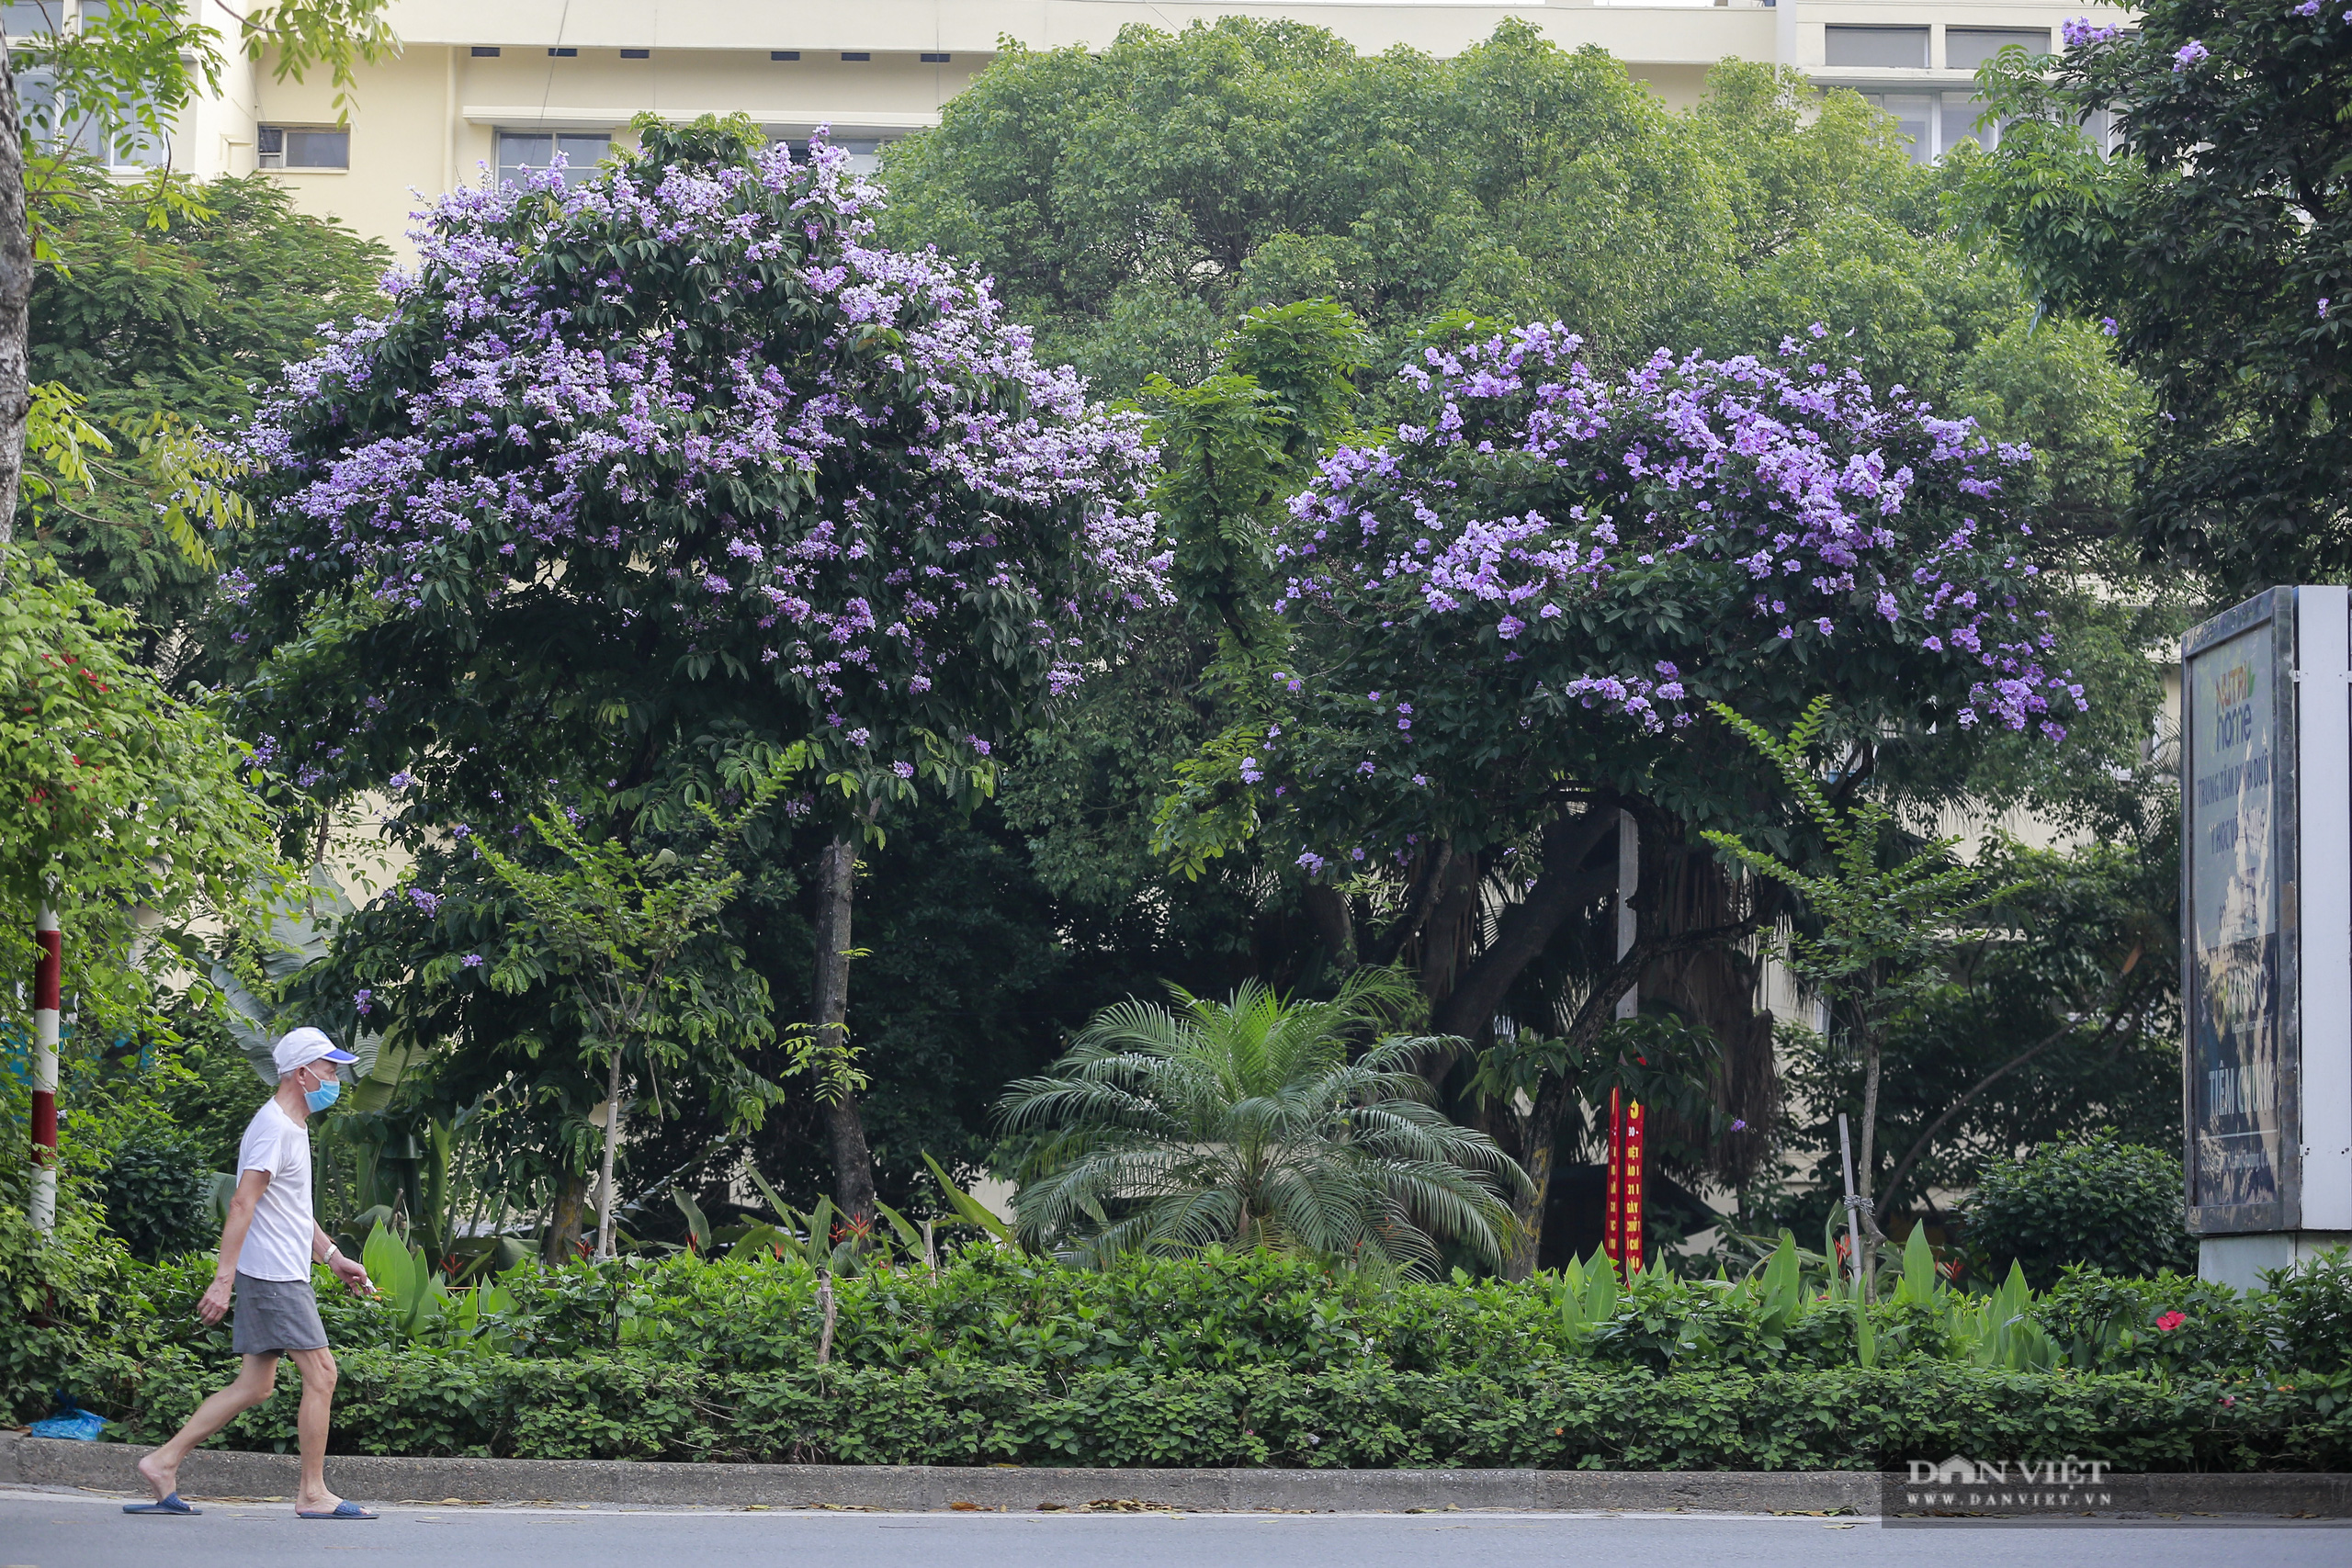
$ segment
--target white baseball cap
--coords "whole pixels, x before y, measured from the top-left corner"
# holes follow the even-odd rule
[[[276,1043],[273,1053],[275,1065],[280,1077],[320,1060],[344,1065],[356,1064],[356,1057],[334,1046],[330,1039],[320,1029],[305,1026],[291,1030]]]

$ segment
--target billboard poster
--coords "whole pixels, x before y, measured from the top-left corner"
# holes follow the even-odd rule
[[[2185,669],[2183,750],[2187,766],[2188,841],[2184,844],[2191,913],[2188,1079],[2192,1210],[2266,1208],[2280,1202],[2288,1133],[2280,1079],[2287,1032],[2281,1029],[2279,796],[2277,755],[2279,662],[2277,626],[2268,618],[2190,657]]]

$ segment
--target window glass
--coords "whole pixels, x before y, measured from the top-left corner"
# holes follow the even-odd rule
[[[849,169],[852,173],[871,177],[878,171],[880,150],[888,139],[871,138],[833,137],[829,144],[850,154]],[[809,143],[804,136],[794,134],[785,128],[763,127],[771,141],[786,142],[796,161],[805,161],[808,156]]]
[[[571,132],[526,132],[501,130],[498,137],[498,176],[503,182],[520,183],[526,171],[550,168],[555,154],[560,152],[565,160],[564,181],[567,186],[584,184],[610,148],[610,133]]]
[[[1991,130],[1981,132],[1974,129],[1975,122],[1985,107],[1984,101],[1967,94],[1949,93],[1942,96],[1939,153],[1950,152],[1964,141],[1973,141],[1988,149],[1996,144],[1996,137]]]
[[[1974,70],[2011,45],[2022,46],[2030,55],[2051,52],[2052,43],[2050,32],[2041,28],[1946,28],[1946,65],[1954,70]]]
[[[1928,64],[1929,28],[1923,27],[1874,27],[1832,26],[1826,28],[1826,63],[1832,66],[1926,68]]]
[[[349,137],[348,130],[299,129],[288,128],[286,131],[285,151],[287,166],[300,168],[349,168]]]
[[[1897,134],[1908,140],[1910,157],[1916,164],[1930,163],[1937,152],[1934,141],[1936,98],[1922,95],[1866,94],[1860,95],[1864,100],[1894,117]]]
[[[122,127],[114,133],[108,151],[108,164],[117,168],[149,168],[168,166],[171,161],[168,137],[156,135],[134,121]]]
[[[60,105],[54,87],[52,72],[42,66],[17,73],[16,82],[22,122],[35,144],[50,151],[77,150],[87,152],[96,152],[101,141],[98,124],[92,116],[73,114],[69,105]]]
[[[55,34],[60,29],[65,16],[64,0],[49,0],[45,5],[34,0],[12,0],[11,4],[0,5],[0,26],[9,37],[31,37]]]
[[[258,129],[256,148],[258,166],[265,169],[347,169],[349,165],[349,132],[347,129],[264,126]]]

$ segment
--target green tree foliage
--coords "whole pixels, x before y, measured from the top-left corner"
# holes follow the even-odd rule
[[[1647,351],[1679,306],[1858,199],[1918,213],[1928,186],[1878,116],[1847,94],[1809,113],[1809,91],[1764,66],[1720,66],[1706,108],[1673,115],[1600,50],[1563,52],[1525,24],[1506,21],[1490,40],[1443,62],[1401,47],[1366,59],[1327,30],[1232,17],[1172,35],[1132,26],[1105,51],[1010,49],[945,110],[941,128],[895,147],[885,175],[896,197],[889,231],[935,241],[993,273],[1014,309],[1040,324],[1044,345],[1117,389],[1136,388],[1155,370],[1189,383],[1207,377],[1225,328],[1249,308],[1321,296],[1346,304],[1369,322],[1389,363],[1431,314],[1456,308],[1496,318],[1567,320],[1608,359]]]
[[[393,931],[424,918],[432,964],[491,953],[516,910],[471,871],[469,835],[513,835],[522,801],[602,791],[626,836],[692,829],[694,807],[751,789],[789,757],[802,777],[768,832],[802,820],[824,847],[812,1019],[830,1036],[844,1023],[854,851],[925,811],[968,812],[994,785],[993,750],[1044,717],[1055,694],[1082,678],[1089,639],[1159,596],[1149,524],[1133,513],[1146,461],[1133,418],[1103,416],[1066,372],[1042,367],[976,281],[939,256],[899,254],[869,244],[874,192],[829,148],[797,160],[742,121],[647,122],[641,150],[574,191],[557,183],[446,197],[424,232],[421,273],[390,315],[336,345],[277,395],[258,440],[279,457],[253,485],[264,520],[241,541],[242,631],[256,654],[239,698],[282,784],[311,807],[388,784],[401,802],[391,831],[420,855],[420,880],[359,921],[340,981],[344,998],[404,973]],[[537,1061],[517,1079],[548,1173],[577,1172],[582,1131],[543,1118],[586,1108]],[[871,1210],[869,1151],[853,1097],[831,1107],[845,1208]],[[535,1039],[579,1022],[576,1010],[530,1022],[444,995],[421,1018],[492,1025]],[[769,976],[740,971],[719,945],[704,973],[737,1010],[765,1009]],[[480,420],[505,429],[529,405],[531,440],[479,443]],[[444,351],[450,332],[470,336],[480,358]],[[779,837],[746,848],[791,861]],[[470,365],[498,365],[503,384],[483,383]]]
[[[724,817],[704,801],[694,802],[706,841],[691,859],[668,847],[639,849],[616,830],[617,814],[608,807],[584,824],[576,807],[533,816],[529,825],[553,863],[530,864],[488,843],[480,851],[491,872],[525,907],[537,952],[513,954],[487,973],[487,985],[511,994],[527,991],[555,974],[570,983],[586,1026],[578,1043],[582,1055],[606,1057],[597,1257],[611,1258],[616,1213],[614,1168],[624,1113],[623,1072],[634,1052],[633,1078],[653,1089],[662,1066],[677,1077],[691,1055],[725,1060],[737,1049],[775,1033],[767,1021],[703,1005],[706,988],[677,964],[696,935],[734,898],[744,874],[728,863],[746,822],[771,805],[798,767],[792,756],[755,784],[736,812]],[[818,1069],[830,1100],[864,1086],[842,1041],[809,1038],[800,1061]],[[705,1081],[732,1082],[740,1121],[755,1117],[766,1085],[741,1069],[717,1072],[699,1063]]]
[[[0,64],[0,121],[8,143],[0,152],[0,535],[6,532],[17,508],[25,452],[50,457],[74,434],[59,417],[69,405],[51,384],[27,376],[24,305],[34,262],[52,259],[56,223],[87,207],[114,152],[166,145],[202,87],[219,96],[228,62],[221,36],[187,0],[141,0],[68,15],[63,0],[40,0],[33,17],[13,20],[6,62]],[[267,60],[275,79],[300,81],[322,68],[331,77],[338,117],[348,105],[359,62],[387,59],[398,47],[383,16],[387,0],[270,0],[228,15],[239,23],[235,50],[252,61]],[[194,210],[185,184],[160,168],[140,189],[149,222],[160,228]],[[220,470],[209,471],[198,452],[179,450],[176,464],[220,507]]]
[[[1484,1263],[1499,1263],[1510,1230],[1509,1202],[1526,1179],[1486,1135],[1456,1126],[1433,1106],[1415,1062],[1441,1043],[1391,1033],[1354,1051],[1413,997],[1410,984],[1384,971],[1358,970],[1326,1002],[1288,998],[1253,982],[1223,1002],[1174,991],[1174,1008],[1133,1000],[1101,1012],[1048,1075],[1009,1085],[1001,1109],[1010,1130],[1045,1134],[1014,1201],[1019,1233],[1033,1243],[1077,1242],[1088,1257],[1222,1247],[1303,1252],[1348,1263],[1429,1269],[1450,1242]]]
[[[1931,1190],[1968,1190],[1984,1168],[2086,1127],[2109,1126],[2132,1143],[2164,1144],[2177,1138],[2181,1119],[2176,904],[2178,871],[2173,815],[2159,815],[2154,832],[2045,851],[1996,839],[1976,863],[1989,883],[2010,889],[1993,906],[1951,927],[1887,1021],[1876,1166],[1868,1178],[1888,1213],[1926,1205]],[[1860,1108],[1861,1056],[1849,1033],[1793,1031],[1785,1038],[1791,1094],[1811,1112],[1790,1134],[1792,1145],[1834,1149],[1834,1113]],[[1816,1187],[1833,1183],[1834,1161],[1815,1172]]]
[[[2022,1158],[1996,1162],[1984,1170],[1966,1209],[1968,1247],[1990,1260],[1996,1277],[2015,1263],[2036,1286],[2048,1289],[2070,1265],[2088,1265],[2113,1274],[2151,1278],[2163,1269],[2188,1274],[2197,1265],[2197,1244],[2184,1225],[2184,1180],[2180,1158],[2168,1149],[2121,1142],[2109,1132],[2041,1145]]]
[[[1931,840],[1890,863],[1889,851],[1899,840],[1894,811],[1868,796],[1834,801],[1821,776],[1826,771],[1842,782],[1860,778],[1851,754],[1824,758],[1822,743],[1834,704],[1827,696],[1815,698],[1784,738],[1718,702],[1711,706],[1770,761],[1802,818],[1823,845],[1822,870],[1809,871],[1752,846],[1737,835],[1707,829],[1704,840],[1755,876],[1779,884],[1795,896],[1807,927],[1790,937],[1785,951],[1792,972],[1830,1001],[1831,1027],[1859,1045],[1862,1077],[1857,1194],[1867,1206],[1873,1199],[1885,1037],[1894,1013],[1903,1005],[1922,961],[1947,946],[1946,926],[2014,891],[1990,889],[1981,870],[1951,862],[1952,839]],[[1866,1206],[1861,1216],[1864,1235],[1881,1234]]]
[[[217,520],[203,513],[195,481],[220,479],[219,471],[189,472],[196,433],[224,434],[254,408],[257,388],[322,346],[322,324],[342,325],[382,299],[374,288],[390,252],[334,223],[295,212],[288,187],[266,175],[194,183],[174,177],[182,198],[157,217],[143,189],[95,181],[57,222],[29,305],[33,379],[68,389],[109,449],[87,451],[92,484],[57,484],[21,505],[18,528],[113,604],[139,613],[140,657],[170,684],[209,672],[196,625],[209,599],[214,570],[166,525],[164,513],[176,503],[198,529]]]
[[[33,917],[46,904],[67,930],[65,982],[92,1036],[105,1038],[144,1022],[162,952],[141,929],[205,915],[234,917],[251,908],[254,887],[276,871],[270,819],[244,781],[251,752],[209,713],[173,698],[136,660],[129,615],[104,606],[86,585],[61,574],[44,554],[0,545],[0,964],[19,976],[34,970]],[[0,987],[0,1021],[29,1029],[30,988]]]
[[[2074,24],[2057,59],[2008,52],[1982,69],[1980,79],[2005,127],[1996,152],[1969,163],[1960,211],[2017,259],[2042,308],[2113,330],[2125,361],[2154,389],[2165,438],[2146,446],[2131,519],[2146,550],[2212,574],[2225,592],[2352,569],[2352,513],[2346,512],[2345,475],[2352,469],[2352,339],[2341,307],[2352,287],[2343,258],[2352,239],[2352,175],[2342,155],[2352,26],[2336,5],[2231,6],[2210,0],[2151,0],[2130,29]],[[2106,157],[2076,128],[2111,114],[2117,151]]]

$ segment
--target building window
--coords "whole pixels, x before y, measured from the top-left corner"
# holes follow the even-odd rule
[[[470,56],[474,58],[499,58],[502,52],[499,46],[470,46]]]
[[[1923,69],[1929,65],[1929,28],[1923,27],[1832,26],[1826,27],[1826,63],[1830,66]]]
[[[2012,45],[2022,47],[2030,55],[2051,52],[2051,36],[2046,29],[1947,28],[1946,34],[1946,64],[1949,69],[1973,71]]]
[[[263,125],[257,129],[257,163],[262,169],[348,169],[350,133],[347,129]]]
[[[1935,137],[1938,130],[1937,97],[1931,95],[1863,94],[1864,99],[1894,118],[1896,133],[1908,141],[1911,159],[1916,164],[1929,164],[1937,154]]]
[[[576,47],[562,48],[551,47],[547,50],[548,56],[554,58],[577,58],[579,51]]]
[[[920,55],[920,62],[938,64],[950,62],[952,55],[943,52],[924,52]]]
[[[871,176],[878,171],[881,150],[888,139],[845,137],[830,138],[830,145],[849,154],[849,169],[852,174]],[[785,127],[769,126],[762,128],[772,141],[786,144],[796,160],[806,161],[810,145],[804,133],[797,133]]]
[[[840,60],[845,62],[870,62],[872,53],[865,51],[844,51],[840,54]]]
[[[1973,141],[1989,150],[1998,138],[1991,130],[1980,132],[1975,128],[1975,122],[1985,107],[1984,102],[1966,94],[1946,93],[1942,96],[1938,156],[1951,152],[1964,141]]]
[[[795,50],[789,51],[776,50],[770,52],[771,62],[798,62],[801,58],[801,51]]]
[[[12,0],[0,6],[0,30],[12,39],[53,36],[62,30],[64,18],[64,0]]]
[[[527,172],[550,168],[555,154],[560,153],[565,161],[563,179],[568,187],[584,184],[611,146],[610,133],[569,131],[560,132],[500,130],[497,138],[498,176],[502,182],[521,183]]]
[[[650,59],[650,50],[639,49],[635,50],[624,49],[619,51],[620,58],[627,60],[641,60]]]

